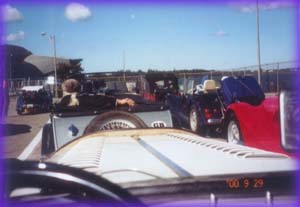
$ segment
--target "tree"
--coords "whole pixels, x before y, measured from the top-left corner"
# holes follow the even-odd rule
[[[63,81],[67,79],[73,78],[79,81],[83,80],[84,76],[84,74],[82,74],[83,68],[82,70],[81,65],[80,63],[73,65],[69,63],[59,63],[58,66],[57,74],[57,78]]]

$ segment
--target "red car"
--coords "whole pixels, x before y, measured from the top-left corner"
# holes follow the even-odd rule
[[[223,79],[221,88],[223,97],[223,101],[226,109],[226,113],[224,123],[224,127],[227,128],[227,138],[228,142],[239,144],[243,144],[249,146],[275,152],[283,153],[291,155],[299,149],[299,133],[297,134],[294,126],[299,126],[299,104],[296,103],[296,95],[292,92],[281,92],[280,95],[275,95],[266,97],[259,85],[253,77],[230,77]]]
[[[141,77],[137,82],[137,89],[139,94],[146,100],[154,102],[164,102],[167,95],[178,95],[178,89],[179,91],[177,77],[172,73],[162,73],[156,72],[158,73],[149,73],[144,76],[146,77]]]

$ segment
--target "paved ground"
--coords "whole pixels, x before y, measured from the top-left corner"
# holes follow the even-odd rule
[[[15,110],[16,102],[16,98],[11,96],[9,109],[7,119],[6,117],[6,122],[4,126],[4,139],[0,140],[4,142],[5,149],[4,147],[4,158],[16,158],[23,159],[38,160],[40,159],[41,143],[40,144],[41,136],[41,131],[44,125],[49,119],[49,113],[36,114],[32,115],[18,115]],[[214,140],[224,141],[224,139],[216,138]]]
[[[4,139],[2,139],[4,142],[4,158],[18,158],[24,150],[27,147],[42,128],[44,124],[48,121],[49,117],[49,113],[38,114],[30,115],[23,115],[21,116],[16,114],[15,108],[16,102],[16,98],[10,98],[10,105],[7,118],[6,119],[4,127]],[[38,144],[33,153],[30,153],[28,158],[33,159],[39,159],[40,149],[40,144]]]

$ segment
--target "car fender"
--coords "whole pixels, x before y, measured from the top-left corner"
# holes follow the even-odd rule
[[[264,100],[260,105],[256,106],[251,105],[243,102],[234,103],[228,106],[226,116],[227,118],[229,115],[229,113],[234,113],[236,117],[239,122],[245,144],[248,146],[257,147],[263,145],[265,149],[274,151],[279,152],[284,152],[280,145],[280,131],[279,116],[278,101],[278,97],[269,97]]]

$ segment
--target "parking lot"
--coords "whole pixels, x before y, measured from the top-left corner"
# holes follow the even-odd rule
[[[22,115],[24,116],[17,115],[15,108],[16,102],[16,98],[11,96],[8,114],[4,128],[4,140],[5,144],[4,151],[4,157],[7,158],[32,159],[39,159],[40,149],[40,145],[41,131],[43,126],[49,119],[49,113],[36,114],[32,115]]]
[[[45,123],[49,122],[49,113],[32,114],[24,115],[18,115],[15,109],[16,103],[16,97],[11,97],[10,100],[8,115],[5,122],[4,129],[4,157],[7,158],[17,158],[23,160],[27,159],[32,160],[36,160],[40,159],[41,143],[42,129]],[[215,138],[215,140],[224,141],[224,139]]]

